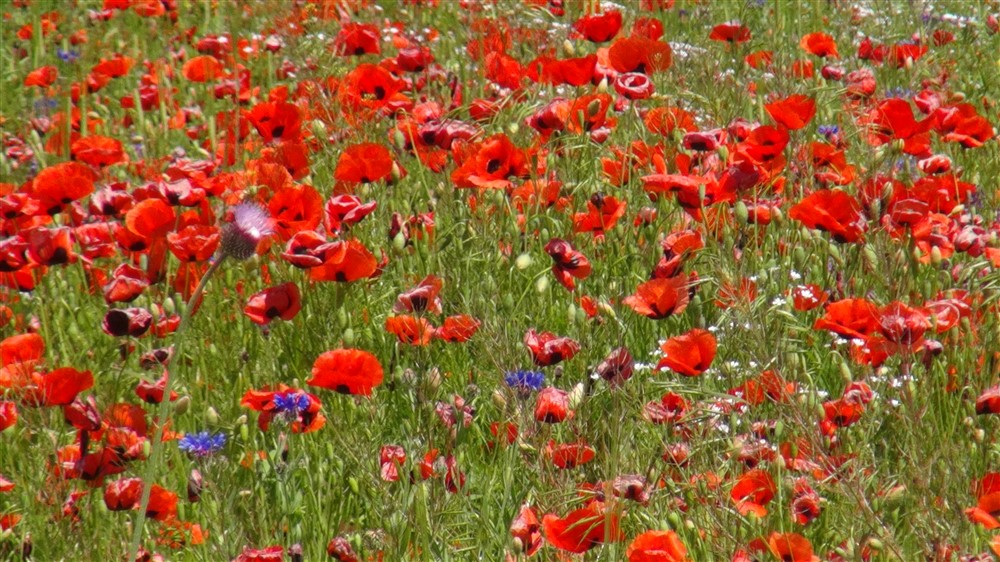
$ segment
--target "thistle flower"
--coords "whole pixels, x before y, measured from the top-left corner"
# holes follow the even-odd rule
[[[264,238],[273,233],[273,229],[270,217],[267,211],[255,204],[249,203],[243,203],[233,207],[230,211],[233,220],[224,225],[221,232],[220,257],[230,257],[240,261],[244,261],[255,255],[258,243]]]

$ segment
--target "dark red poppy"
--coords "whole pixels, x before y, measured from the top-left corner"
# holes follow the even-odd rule
[[[742,43],[750,41],[752,35],[750,29],[738,21],[731,21],[714,26],[709,36],[710,40],[729,43]]]
[[[130,308],[126,309],[111,309],[105,315],[102,324],[102,328],[106,334],[116,337],[140,337],[148,331],[152,324],[153,319],[151,313],[147,310],[143,308]]]
[[[562,469],[571,469],[591,462],[595,457],[596,454],[595,449],[584,442],[556,444],[554,440],[550,440],[547,444],[544,451],[545,456],[549,458],[556,467]]]
[[[632,376],[634,369],[634,361],[632,356],[626,347],[619,347],[614,350],[597,365],[595,372],[613,387],[621,385]]]
[[[336,55],[343,56],[360,56],[366,54],[381,54],[379,29],[371,24],[348,22],[343,25],[334,40],[333,45],[333,50]]]
[[[821,508],[820,503],[822,499],[808,483],[804,478],[797,479],[793,486],[793,495],[791,505],[793,518],[797,524],[806,525],[818,518],[821,512]]]
[[[372,276],[376,271],[378,263],[373,254],[360,242],[356,240],[344,240],[324,245],[323,260],[322,265],[309,269],[310,280],[319,281],[352,282]]]
[[[559,423],[563,421],[568,417],[572,417],[573,413],[569,410],[569,394],[565,391],[552,387],[548,387],[541,390],[537,395],[534,415],[536,420],[546,423]]]
[[[531,353],[534,363],[539,366],[547,366],[554,365],[562,361],[571,359],[580,349],[580,345],[575,341],[567,337],[560,337],[549,332],[537,333],[533,328],[525,334],[523,342]]]
[[[358,562],[361,560],[354,551],[350,543],[346,538],[338,536],[333,539],[328,543],[326,551],[330,557],[339,562]]]
[[[975,406],[977,415],[1000,414],[1000,386],[995,386],[985,391],[977,398]]]
[[[641,284],[636,288],[636,292],[623,299],[623,303],[631,308],[637,313],[655,320],[663,319],[673,315],[682,313],[686,308],[690,297],[688,279],[683,275],[677,275],[672,277],[662,278],[656,278]]]
[[[592,500],[586,507],[575,510],[561,518],[554,514],[546,514],[543,518],[543,527],[546,539],[549,544],[558,549],[574,553],[583,553],[604,542],[617,542],[623,539],[619,524],[619,516],[615,511],[606,511],[604,503]]]
[[[249,298],[243,312],[257,325],[266,325],[277,318],[288,321],[292,320],[301,309],[301,296],[297,285],[291,281],[277,286],[266,288]]]
[[[830,57],[833,58],[839,58],[839,54],[834,40],[831,35],[821,32],[813,32],[802,37],[799,44],[801,48],[810,54],[822,58]]]
[[[802,223],[808,227],[830,232],[836,242],[850,243],[862,240],[867,229],[867,224],[861,206],[855,198],[842,190],[826,189],[816,191],[792,207],[789,212],[789,217]]]
[[[430,312],[436,314],[441,314],[441,300],[438,296],[444,283],[441,279],[433,275],[428,275],[413,288],[400,294],[394,303],[393,310],[398,313],[409,312]]]
[[[461,343],[469,340],[478,330],[480,326],[480,321],[475,318],[468,315],[457,315],[447,317],[443,322],[441,327],[435,328],[434,337],[451,343]]]
[[[377,358],[369,352],[357,349],[337,349],[322,353],[316,360],[312,368],[312,378],[308,379],[307,384],[336,391],[340,393],[367,396],[371,394],[372,389],[380,385],[383,379],[383,369]]]
[[[107,508],[111,511],[125,511],[135,509],[139,506],[144,484],[140,478],[124,478],[106,484],[104,495],[104,501]]]
[[[553,260],[552,271],[558,281],[569,290],[575,290],[574,278],[582,280],[589,276],[591,271],[591,265],[588,259],[580,252],[574,249],[571,243],[564,240],[554,238],[547,243],[544,249]]]
[[[510,533],[514,540],[515,544],[522,553],[529,557],[533,556],[540,548],[542,544],[542,540],[541,525],[533,508],[528,505],[523,505],[519,512],[510,525]]]
[[[780,99],[765,105],[765,108],[773,120],[791,130],[798,130],[806,127],[816,113],[816,100],[801,94],[794,94],[784,99]]]
[[[675,531],[647,531],[635,537],[626,550],[625,555],[629,562],[689,562],[686,548]]]
[[[605,10],[603,13],[586,15],[581,17],[573,23],[573,29],[585,39],[594,43],[603,43],[609,41],[617,35],[621,28],[622,24],[622,15],[620,11],[616,10]]]
[[[660,346],[664,356],[657,365],[657,370],[668,368],[679,374],[687,376],[696,376],[701,374],[710,367],[716,355],[717,343],[715,336],[709,331],[695,328],[682,335],[673,337],[669,339]]]
[[[388,148],[380,144],[374,143],[361,143],[349,147],[342,152],[333,175],[337,180],[354,183],[372,183],[391,177],[394,162]]]

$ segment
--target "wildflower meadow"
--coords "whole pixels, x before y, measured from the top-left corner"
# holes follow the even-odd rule
[[[0,15],[0,561],[263,562],[283,561],[977,562],[1000,560],[1000,21],[997,0],[2,0]]]

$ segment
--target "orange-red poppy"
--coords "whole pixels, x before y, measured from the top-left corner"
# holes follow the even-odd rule
[[[462,314],[446,317],[441,326],[435,329],[434,337],[450,343],[461,343],[467,341],[472,338],[478,330],[481,324],[479,320],[471,316]]]
[[[223,65],[216,57],[209,55],[200,55],[187,60],[182,67],[182,74],[188,81],[202,83],[212,81],[225,75],[225,70]]]
[[[545,537],[549,544],[558,549],[574,553],[581,553],[586,552],[598,545],[608,542],[617,542],[623,539],[619,524],[619,516],[616,512],[606,510],[603,502],[591,501],[587,506],[573,511],[564,517],[560,517],[554,514],[546,514],[543,518],[543,526]]]
[[[549,458],[556,467],[562,469],[571,469],[591,462],[595,457],[596,452],[594,448],[584,442],[568,443],[562,443],[558,444],[551,440],[547,444],[544,451],[545,456]]]
[[[810,541],[801,535],[796,533],[775,533],[770,534],[767,541],[768,548],[773,555],[783,562],[819,562],[820,558],[813,554],[813,549]]]
[[[534,415],[536,420],[546,423],[559,423],[572,416],[572,412],[569,408],[570,403],[569,398],[569,394],[565,391],[552,387],[548,387],[541,390],[537,395]]]
[[[385,328],[387,332],[394,334],[401,343],[417,346],[424,346],[429,344],[434,333],[434,328],[426,318],[407,315],[389,316],[385,322]]]
[[[822,58],[830,57],[833,58],[839,58],[839,54],[837,50],[836,43],[831,35],[821,32],[813,32],[803,36],[799,44],[801,48],[810,54]]]
[[[614,196],[597,193],[587,201],[587,213],[575,213],[572,218],[575,232],[590,232],[599,238],[603,237],[605,232],[613,228],[626,211],[626,202],[621,200]]]
[[[774,497],[778,487],[769,473],[763,470],[755,469],[747,472],[740,476],[730,492],[730,496],[742,516],[751,513],[761,518],[767,514],[767,505]]]
[[[573,30],[585,39],[594,43],[603,43],[609,41],[617,35],[622,26],[622,14],[619,10],[610,9],[598,14],[590,14],[582,16],[573,23]]]
[[[862,212],[861,206],[855,198],[844,191],[823,189],[814,192],[792,207],[788,213],[792,219],[802,222],[805,226],[830,232],[836,242],[847,243],[862,241],[868,225]]]
[[[816,113],[816,102],[811,98],[801,94],[795,94],[765,105],[766,110],[773,120],[791,130],[798,130],[806,127]]]
[[[615,70],[622,73],[635,72],[649,74],[668,69],[672,62],[672,51],[670,45],[663,41],[650,39],[646,37],[633,35],[628,37],[623,37],[614,41],[608,51],[607,57],[611,67]]]
[[[686,548],[676,533],[672,531],[646,531],[635,538],[628,547],[625,554],[629,562],[689,562]]]
[[[663,319],[675,314],[680,314],[685,310],[689,301],[689,286],[687,277],[683,275],[676,275],[672,277],[656,278],[641,284],[637,287],[635,293],[625,298],[622,302],[631,308],[637,313],[652,319]]]
[[[323,246],[323,263],[309,270],[310,279],[317,281],[351,282],[370,277],[375,273],[378,265],[376,258],[359,240],[346,240],[333,242]]]
[[[13,426],[18,421],[18,411],[15,403],[11,401],[0,401],[0,433]]]
[[[44,88],[52,85],[58,78],[58,69],[54,66],[48,65],[37,68],[28,73],[25,78],[23,84],[26,88],[32,86]]]
[[[323,217],[323,202],[322,197],[315,188],[307,185],[297,185],[280,188],[273,194],[268,202],[268,210],[276,233],[282,241],[287,241],[299,231],[311,231],[319,225]]]
[[[569,290],[575,290],[574,278],[583,280],[591,274],[591,264],[584,254],[574,249],[571,243],[561,239],[554,238],[547,243],[544,249],[553,260],[552,271],[558,281]]]
[[[382,366],[374,355],[366,351],[357,349],[337,349],[322,353],[316,360],[312,368],[312,378],[308,379],[307,384],[336,391],[340,393],[366,396],[371,394],[373,388],[378,387],[382,383],[384,374]]]
[[[45,345],[43,337],[36,333],[27,333],[10,336],[0,341],[0,367],[2,367],[16,363],[31,362],[41,359],[44,353]]]
[[[348,147],[341,154],[334,172],[334,176],[337,180],[352,183],[372,183],[389,178],[392,173],[394,162],[388,148],[383,145],[375,143],[362,143]]]
[[[529,557],[533,556],[540,548],[542,544],[542,539],[541,526],[537,516],[533,508],[528,505],[523,505],[518,514],[512,522],[510,526],[510,533],[517,545],[524,554]]]
[[[701,374],[710,367],[716,355],[717,343],[715,336],[710,332],[706,330],[695,328],[682,335],[673,337],[669,339],[660,346],[664,356],[657,365],[658,370],[668,368],[679,374],[687,376],[696,376]]]
[[[94,191],[94,181],[99,177],[93,170],[84,164],[76,162],[63,162],[42,169],[32,182],[32,194],[39,202],[40,208],[52,216],[60,211],[67,205],[85,197]]]
[[[165,236],[176,224],[176,215],[173,207],[163,200],[158,198],[150,198],[137,203],[126,213],[125,224],[130,232],[148,240]]]
[[[746,26],[737,21],[731,21],[714,26],[709,36],[710,40],[729,43],[733,44],[738,43],[743,43],[749,41],[752,37],[750,29]]]

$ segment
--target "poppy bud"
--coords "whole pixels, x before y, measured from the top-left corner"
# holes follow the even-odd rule
[[[547,290],[549,286],[549,281],[548,277],[543,276],[539,277],[535,284],[536,291],[540,294],[544,294]]]
[[[563,43],[563,50],[568,57],[572,57],[575,56],[575,46],[569,39],[565,39]]]
[[[183,396],[174,402],[174,413],[177,415],[182,415],[187,412],[190,406],[191,402],[190,396]]]
[[[734,209],[734,214],[736,219],[739,224],[743,225],[747,224],[749,212],[746,204],[741,200],[735,204]]]
[[[191,469],[187,483],[187,493],[189,502],[194,503],[198,502],[203,488],[203,477],[197,469]]]
[[[515,261],[515,265],[517,269],[522,271],[526,269],[532,265],[533,261],[531,254],[526,252],[521,254],[517,257]]]
[[[218,425],[220,421],[219,415],[213,406],[209,406],[206,410],[204,414],[204,419],[207,424],[212,425]]]
[[[352,346],[355,340],[355,334],[353,328],[346,328],[343,333],[342,338],[345,346]]]

